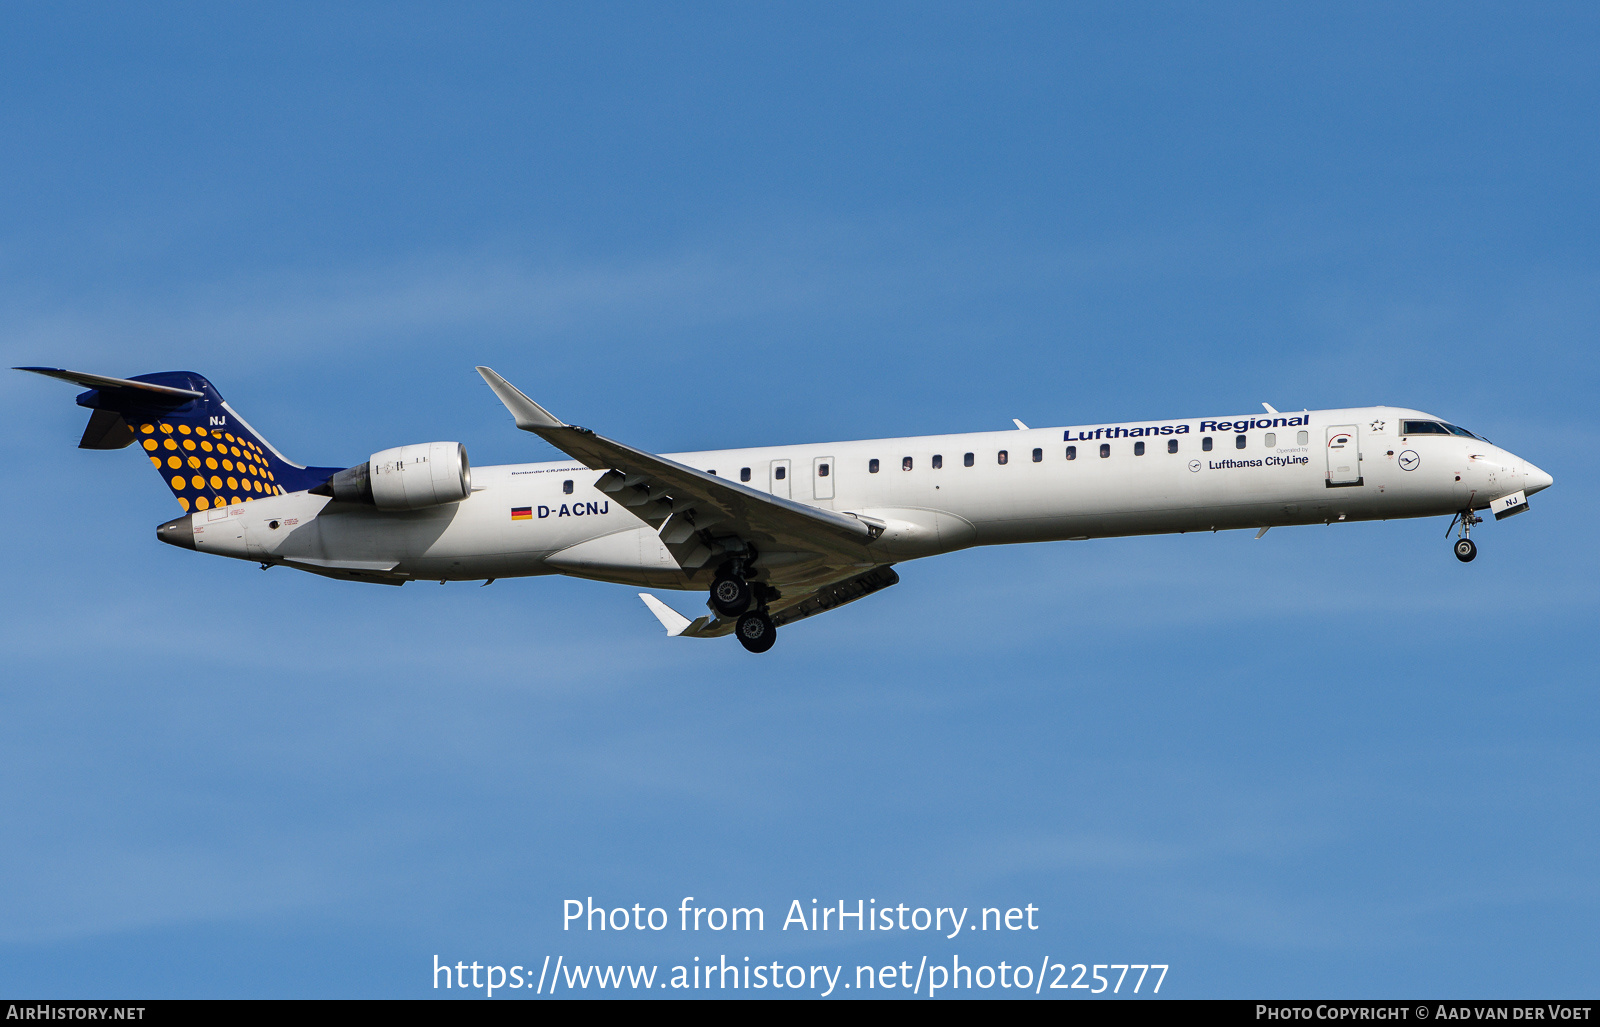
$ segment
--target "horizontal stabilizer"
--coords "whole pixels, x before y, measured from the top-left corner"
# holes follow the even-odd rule
[[[80,385],[90,389],[134,389],[184,402],[204,397],[204,392],[126,379],[122,379],[54,368],[34,367],[16,367],[15,370],[30,372]]]

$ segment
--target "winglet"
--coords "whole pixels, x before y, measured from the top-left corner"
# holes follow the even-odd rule
[[[1020,419],[1012,418],[1013,422],[1018,430],[1030,430],[1027,425],[1023,423]]]
[[[478,365],[476,369],[496,395],[511,413],[518,428],[531,431],[541,428],[558,428],[566,425],[528,397],[490,368]]]
[[[1267,413],[1275,415],[1280,413],[1280,412],[1267,403],[1262,401],[1262,405]]]
[[[676,611],[652,595],[645,593],[639,593],[640,597],[648,608],[664,626],[669,636],[680,636],[691,626],[691,622]]]

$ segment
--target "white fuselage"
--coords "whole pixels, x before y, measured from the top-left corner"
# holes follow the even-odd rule
[[[1370,406],[1348,409],[751,448],[667,455],[670,459],[801,503],[855,515],[884,529],[879,537],[860,546],[861,567],[892,563],[980,545],[1444,515],[1484,507],[1499,497],[1546,487],[1550,476],[1519,457],[1477,438],[1443,434],[1400,435],[1403,419],[1438,419],[1418,411]],[[471,496],[460,502],[425,510],[389,512],[301,492],[193,515],[195,549],[349,578],[462,580],[559,573],[653,587],[704,588],[711,570],[680,568],[653,528],[593,486],[601,472],[568,462],[473,467]],[[804,555],[762,552],[751,576],[778,582],[804,576]]]

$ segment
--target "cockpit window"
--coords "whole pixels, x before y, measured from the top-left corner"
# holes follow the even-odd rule
[[[1446,423],[1432,421],[1410,420],[1401,421],[1401,435],[1439,434],[1478,439],[1482,441],[1487,441],[1466,429]]]

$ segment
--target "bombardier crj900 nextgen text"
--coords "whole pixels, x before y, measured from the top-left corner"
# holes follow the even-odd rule
[[[193,550],[365,582],[476,580],[557,573],[646,587],[709,591],[709,613],[691,622],[649,594],[641,597],[673,636],[735,635],[752,652],[770,649],[777,627],[832,609],[898,582],[893,564],[973,546],[1150,534],[1449,515],[1460,528],[1454,554],[1465,563],[1476,555],[1470,532],[1486,508],[1501,518],[1527,509],[1526,497],[1553,483],[1537,466],[1453,424],[1417,410],[1373,407],[1233,416],[1007,431],[655,455],[562,422],[486,367],[477,369],[516,422],[573,458],[565,462],[471,468],[460,443],[439,442],[390,448],[348,468],[301,466],[278,454],[198,373],[165,372],[120,379],[49,368],[21,368],[87,387],[76,401],[93,412],[79,447],[110,450],[137,444],[186,512],[157,528],[158,539]]]

